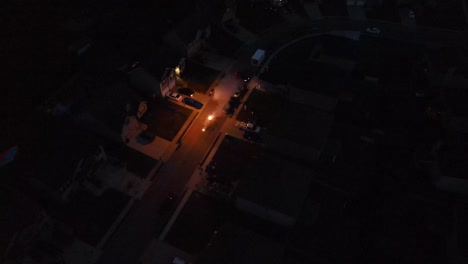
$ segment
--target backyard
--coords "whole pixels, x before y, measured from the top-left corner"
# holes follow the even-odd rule
[[[192,112],[192,110],[165,100],[161,100],[156,102],[149,102],[147,112],[143,116],[141,120],[148,125],[148,131],[155,135],[167,140],[172,141]]]
[[[123,159],[126,165],[126,169],[130,172],[134,173],[137,176],[141,178],[146,178],[157,162],[156,160],[146,155],[141,152],[127,146],[124,146],[123,155]]]

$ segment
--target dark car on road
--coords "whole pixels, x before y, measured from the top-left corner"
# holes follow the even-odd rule
[[[189,88],[179,88],[178,91],[178,93],[188,96],[192,97],[195,93],[194,91]]]
[[[187,105],[191,106],[197,109],[201,109],[203,106],[204,105],[200,102],[188,97],[187,97],[183,99],[182,102]]]

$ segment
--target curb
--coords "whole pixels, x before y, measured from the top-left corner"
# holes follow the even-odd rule
[[[176,141],[180,144],[182,144],[182,141],[184,137],[188,131],[192,126],[194,122],[198,117],[200,113],[200,111],[197,111],[197,112],[190,122],[186,127],[182,134],[180,136],[178,140]]]
[[[136,200],[132,198],[121,212],[117,218],[108,230],[96,247],[97,249],[102,250],[105,245],[110,238],[115,232],[118,227],[123,221],[123,220],[129,212],[133,206]]]
[[[207,158],[211,152],[221,136],[221,132],[220,134],[219,132],[217,136],[204,156],[204,157],[200,163],[200,166],[202,166],[205,162]]]

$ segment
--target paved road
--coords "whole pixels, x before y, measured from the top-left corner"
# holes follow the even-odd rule
[[[361,31],[366,35],[365,28],[369,26],[378,27],[381,31],[381,33],[374,36],[378,37],[418,43],[430,43],[434,45],[450,46],[455,45],[463,45],[467,39],[465,33],[457,31],[422,27],[410,27],[396,23],[394,23],[383,21],[375,21],[371,20],[365,21],[352,20],[348,18],[323,18],[325,19],[314,22],[324,31],[337,30],[352,30]]]
[[[105,247],[99,263],[120,264],[137,263],[147,244],[162,231],[164,223],[159,214],[158,209],[161,203],[167,196],[169,192],[182,193],[186,184],[219,132],[221,126],[225,119],[221,114],[210,125],[204,133],[201,129],[206,126],[205,121],[208,115],[219,111],[226,104],[229,92],[215,100],[210,100],[186,135],[181,146],[161,169],[154,184],[148,189],[142,200],[138,201]],[[374,23],[337,18],[332,19],[328,18],[320,21],[301,23],[293,25],[281,25],[270,31],[257,42],[243,47],[236,57],[240,61],[248,61],[254,50],[261,46],[267,46],[272,49],[278,48],[281,44],[298,36],[298,27],[302,33],[317,31],[314,27],[320,27],[318,31],[341,30],[358,30],[362,31],[370,24],[381,29],[380,37],[417,41],[431,41],[443,45],[460,44],[461,34],[456,32],[428,29],[415,30],[406,27],[384,22],[378,22]],[[242,63],[237,63],[234,68],[242,68]]]

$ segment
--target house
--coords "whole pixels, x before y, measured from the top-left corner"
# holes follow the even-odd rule
[[[160,19],[165,28],[162,34],[162,43],[154,53],[146,68],[147,72],[152,75],[155,80],[159,82],[160,91],[156,91],[153,95],[159,98],[163,98],[171,89],[175,87],[177,77],[183,72],[185,59],[192,59],[194,56],[199,55],[199,51],[206,47],[211,34],[211,29],[212,25],[221,25],[223,22],[234,18],[236,8],[235,1],[231,0],[222,1],[212,0],[195,1],[189,0],[176,3],[161,3],[164,8],[170,10]],[[184,5],[184,9],[179,7]]]
[[[66,225],[55,218],[54,213],[48,213],[48,207],[51,205],[44,206],[34,194],[28,194],[17,188],[10,186],[2,185],[0,192],[0,198],[3,203],[1,209],[0,231],[2,235],[0,239],[0,253],[2,256],[2,263],[8,264],[25,263],[37,264],[46,263],[84,263],[73,260],[73,254],[68,253],[86,249],[83,245],[81,241],[76,240],[73,235],[73,231]],[[78,248],[74,246],[78,244],[82,245]]]
[[[166,33],[163,40],[166,51],[167,50],[180,58],[187,58],[191,59],[197,52],[204,47],[206,47],[211,34],[211,26],[221,25],[224,22],[234,18],[236,7],[235,2],[231,0],[222,1],[210,0],[205,0],[187,4],[185,8],[193,10],[191,13],[181,19],[177,18],[179,22],[174,25],[176,26]]]
[[[131,71],[127,74],[129,79],[130,85],[135,91],[139,92],[142,97],[149,98],[163,98],[171,88],[175,87],[175,68],[166,68],[163,73],[159,80],[143,68],[139,68]]]
[[[167,47],[168,47],[181,58],[185,57],[190,59],[202,48],[206,46],[211,33],[210,23],[208,18],[201,16],[196,13],[193,15],[188,17],[179,23],[174,30],[169,31],[164,37],[164,41]]]
[[[122,125],[127,115],[132,115],[135,110],[138,106],[139,102],[143,100],[142,92],[139,93],[132,89],[128,79],[119,72],[114,73],[102,74],[76,74],[48,103],[44,110],[53,116],[60,118],[66,117],[70,122],[83,129],[97,134],[114,141],[121,142],[121,138],[120,134]]]
[[[176,73],[177,71],[182,72],[181,67],[183,70],[184,66],[183,68],[179,62],[179,65],[175,68],[167,68],[165,69],[163,74],[161,77],[160,86],[159,84],[160,91],[161,92],[157,94],[157,96],[164,97],[170,90],[176,86]]]
[[[140,92],[140,94],[147,98],[164,98],[168,92],[176,86],[177,77],[185,70],[185,58],[181,58],[179,53],[178,53],[173,50],[168,50],[167,48],[161,47],[158,54],[153,57],[150,62],[143,67],[141,67],[127,73],[128,79],[130,82],[132,89]]]
[[[18,169],[17,174],[23,179],[26,186],[40,196],[41,200],[46,200],[48,212],[52,212],[54,219],[68,226],[80,240],[91,246],[96,246],[103,237],[120,212],[131,198],[139,195],[144,179],[156,163],[148,157],[146,162],[143,155],[126,147],[122,144],[118,145],[114,142],[85,131],[65,121],[48,120],[45,118],[37,121],[41,127],[31,139],[33,142],[22,148],[21,156],[15,162]],[[129,155],[115,155],[119,150],[123,151],[128,150]],[[117,151],[107,151],[111,147]]]

